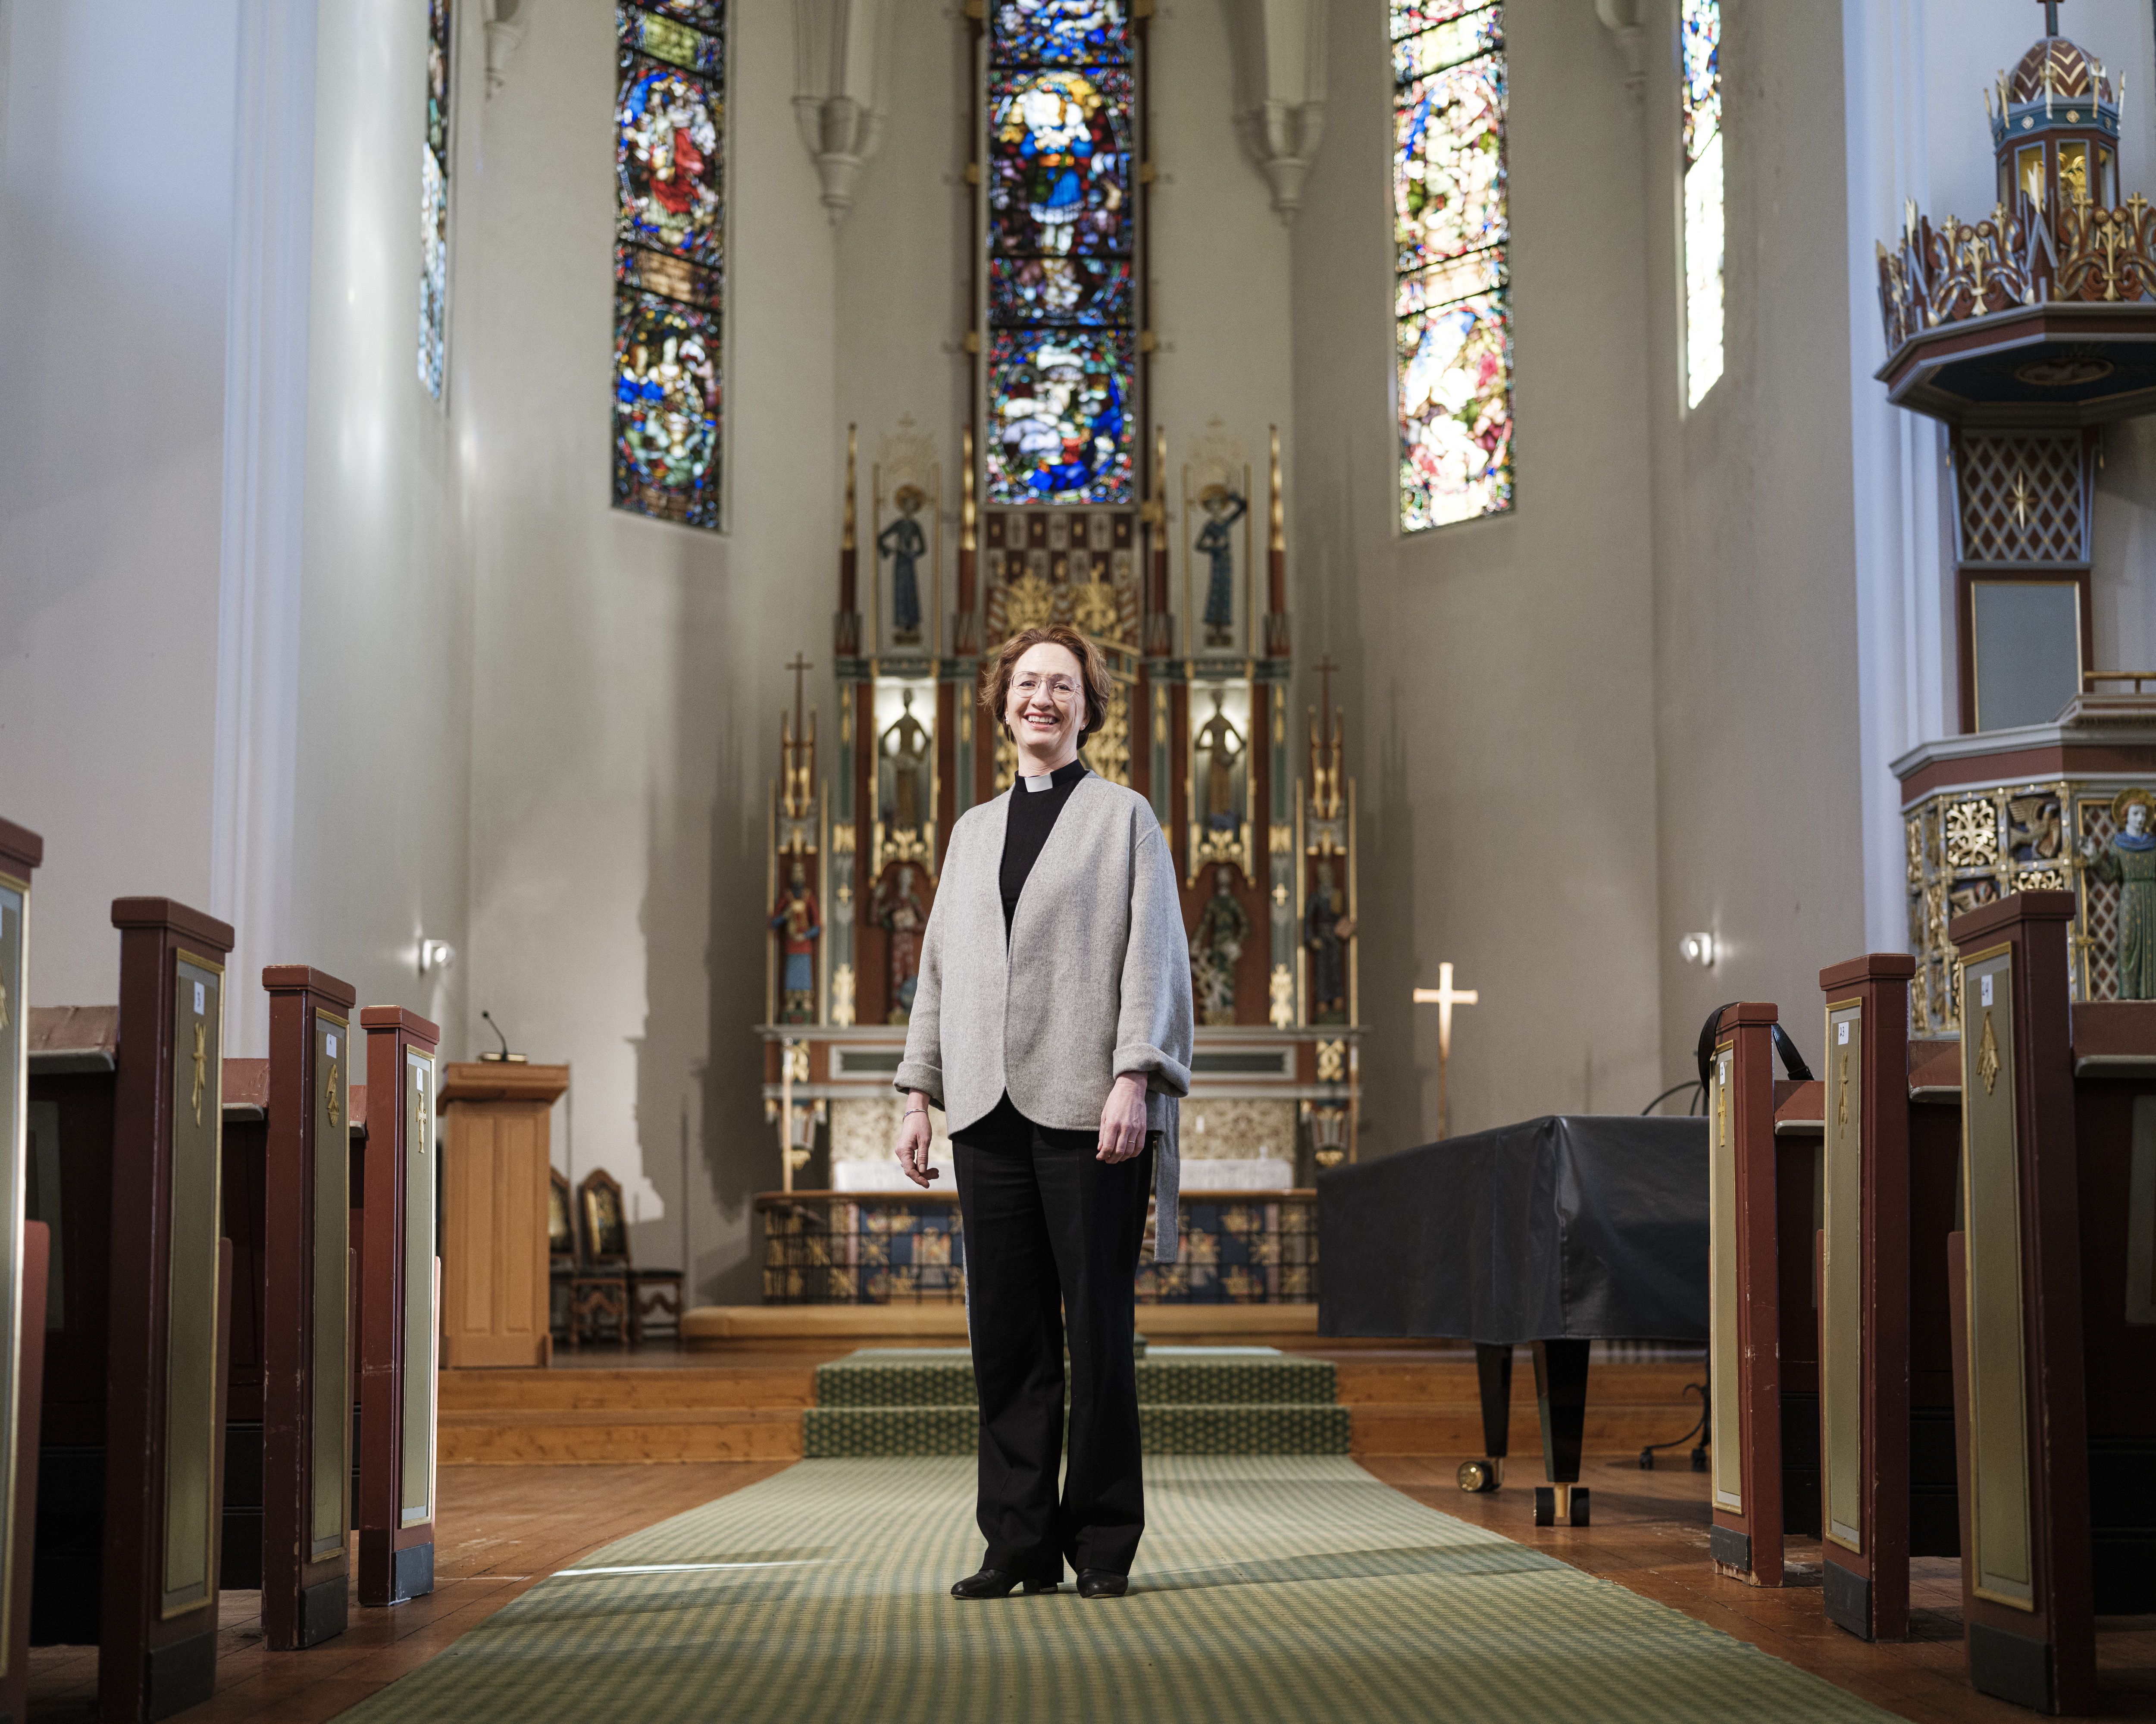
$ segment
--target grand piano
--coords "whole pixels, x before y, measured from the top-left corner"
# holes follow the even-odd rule
[[[1552,1115],[1332,1170],[1317,1176],[1320,1261],[1324,1263],[1318,1325],[1322,1336],[1470,1340],[1475,1344],[1489,1484],[1498,1481],[1507,1451],[1513,1346],[1532,1346],[1548,1480],[1536,1493],[1536,1522],[1588,1525],[1588,1493],[1578,1483],[1590,1344],[1595,1339],[1704,1343],[1708,1335],[1708,1133],[1704,1118]]]

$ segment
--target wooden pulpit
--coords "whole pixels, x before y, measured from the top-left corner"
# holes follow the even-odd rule
[[[568,1067],[475,1061],[444,1068],[444,1366],[546,1366],[551,1361],[550,1283],[550,1117],[552,1107],[569,1086]]]
[[[270,1647],[280,1650],[312,1646],[343,1631],[347,1621],[352,1420],[348,1228],[352,986],[307,965],[268,967],[262,983],[271,996],[263,1266],[264,1302],[262,1621]]]
[[[47,1229],[37,1221],[24,1222],[19,1203],[11,1203],[0,1217],[0,1717],[18,1724],[24,1717],[47,1266]],[[0,820],[0,1191],[23,1191],[28,1151],[28,973],[31,874],[42,861],[42,840],[23,828]]]
[[[362,1231],[360,1270],[360,1453],[358,1506],[360,1602],[372,1607],[394,1603],[433,1591],[436,1467],[438,1290],[436,1111],[438,1028],[401,1006],[376,1006],[359,1014],[367,1040],[367,1134],[362,1194]]]

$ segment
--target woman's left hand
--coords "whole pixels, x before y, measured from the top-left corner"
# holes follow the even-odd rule
[[[1102,1109],[1096,1159],[1104,1163],[1114,1164],[1133,1158],[1145,1148],[1147,1135],[1147,1081],[1143,1074],[1132,1073],[1118,1076]]]

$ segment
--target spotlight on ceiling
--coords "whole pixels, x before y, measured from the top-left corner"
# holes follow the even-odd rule
[[[1702,931],[1685,934],[1680,939],[1680,953],[1686,963],[1702,968],[1712,968],[1715,963],[1717,946],[1714,935],[1711,932]]]

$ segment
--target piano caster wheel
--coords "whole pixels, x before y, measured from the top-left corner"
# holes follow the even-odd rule
[[[1462,1491],[1472,1493],[1494,1492],[1502,1485],[1502,1461],[1482,1459],[1465,1461],[1458,1467],[1456,1478],[1459,1487]]]
[[[1534,1492],[1533,1523],[1536,1526],[1570,1526],[1581,1528],[1589,1525],[1589,1491],[1584,1487],[1577,1485],[1537,1486]]]

